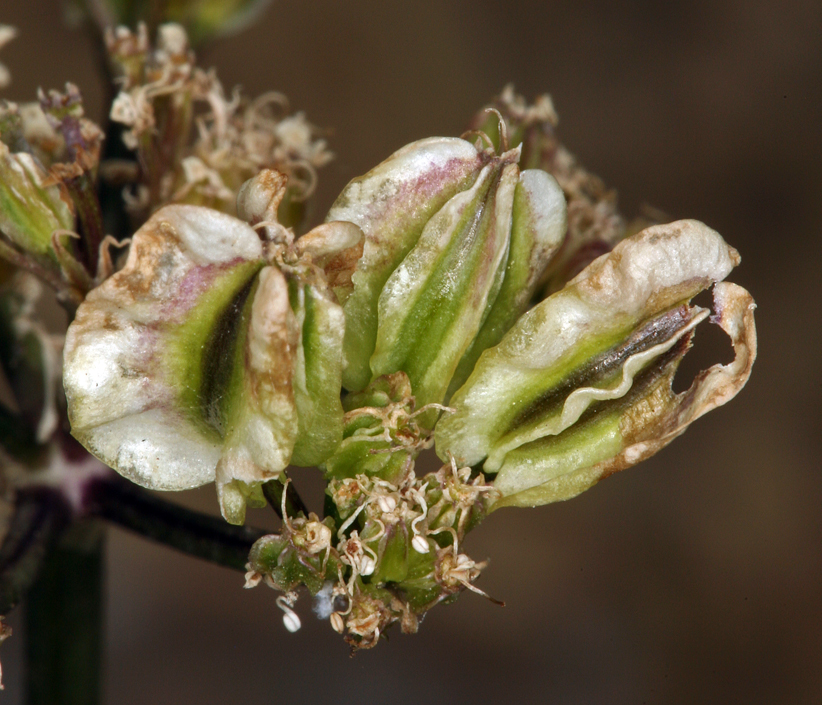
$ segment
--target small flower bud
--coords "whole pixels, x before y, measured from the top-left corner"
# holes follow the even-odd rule
[[[428,541],[423,535],[417,534],[412,538],[411,544],[415,551],[421,554],[425,554],[429,552],[429,548]]]
[[[252,225],[256,225],[260,223],[276,223],[278,208],[284,197],[288,179],[286,175],[278,171],[270,169],[264,169],[253,178],[246,181],[237,193],[236,205],[238,217]]]
[[[377,499],[377,504],[381,512],[386,513],[392,512],[396,509],[397,505],[396,500],[392,496],[388,495],[382,495]]]
[[[267,535],[257,540],[252,547],[249,556],[248,570],[265,577],[266,584],[286,592],[292,591],[304,584],[313,595],[321,594],[331,578],[337,579],[341,564],[335,553],[329,550],[333,520],[327,517],[321,524],[313,513],[309,522],[302,518],[284,523],[282,535]]]
[[[406,474],[411,459],[416,455],[419,433],[411,418],[413,398],[410,393],[410,384],[404,372],[376,379],[365,391],[351,394],[345,399],[346,414],[342,442],[333,454],[322,465],[327,476],[338,478],[353,478],[361,474],[380,477],[390,482],[396,482]],[[404,443],[410,438],[410,446]]]
[[[56,230],[73,230],[75,226],[74,206],[66,188],[60,182],[48,184],[49,176],[27,152],[12,153],[4,143],[0,142],[0,233],[19,250],[26,252],[47,263],[51,263],[56,259],[53,251],[52,236]]]
[[[331,544],[332,534],[331,529],[316,518],[307,522],[304,529],[306,540],[305,546],[309,553],[316,554],[326,550]]]
[[[283,623],[285,627],[289,632],[294,633],[298,631],[301,627],[301,622],[299,616],[294,611],[289,609],[283,616]]]
[[[368,555],[364,555],[361,560],[359,566],[359,573],[363,576],[369,576],[373,574],[375,569],[376,563],[373,557]]]

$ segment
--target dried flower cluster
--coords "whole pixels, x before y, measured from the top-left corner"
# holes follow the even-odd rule
[[[100,162],[101,131],[84,118],[77,89],[42,96],[37,109],[5,105],[0,114],[0,255],[51,284],[75,315],[65,337],[63,379],[72,435],[95,457],[146,489],[181,490],[215,482],[222,514],[229,523],[243,524],[247,506],[273,505],[283,518],[282,530],[256,541],[248,558],[246,587],[264,583],[283,593],[277,600],[289,630],[300,628],[295,603],[302,586],[315,596],[315,610],[355,648],[372,647],[393,622],[413,633],[426,610],[471,589],[484,566],[463,552],[465,535],[489,512],[505,506],[533,506],[569,498],[663,448],[700,415],[735,396],[749,376],[756,348],[751,295],[724,280],[739,262],[739,254],[702,222],[682,221],[640,229],[626,227],[611,192],[577,163],[555,138],[556,114],[547,95],[530,106],[508,87],[462,138],[429,138],[405,146],[345,188],[322,223],[299,238],[293,233],[320,168],[332,157],[314,129],[276,93],[251,101],[225,93],[214,73],[197,68],[183,28],[165,24],[152,47],[146,29],[109,31],[105,39],[121,85],[110,111],[131,157]],[[31,428],[35,445],[48,446],[60,427],[55,349],[31,318],[31,274],[8,277],[0,302],[4,370],[20,359],[11,387],[36,379],[43,391],[30,409],[21,396],[5,427]],[[714,287],[714,317],[734,343],[735,361],[706,370],[680,395],[671,391],[673,376],[707,310],[690,304],[695,294]],[[127,209],[138,225],[121,268],[113,264],[97,197],[98,175],[125,188]],[[327,481],[325,516],[309,512],[293,495],[288,466],[319,467]],[[437,472],[418,475],[416,459],[432,447],[443,463]],[[71,466],[93,474],[101,466],[87,457]]]
[[[197,66],[184,29],[178,25],[168,24],[159,29],[156,49],[151,47],[145,25],[140,25],[135,34],[122,27],[105,33],[108,51],[122,86],[112,105],[110,119],[125,126],[122,138],[126,146],[137,153],[137,168],[118,162],[107,165],[110,178],[132,182],[127,198],[128,210],[141,222],[161,205],[172,203],[198,204],[235,215],[235,196],[241,185],[263,169],[276,169],[290,178],[285,204],[296,210],[312,194],[316,180],[316,170],[331,161],[332,155],[302,113],[289,115],[286,97],[272,92],[250,101],[236,91],[228,98],[214,71],[205,71]],[[292,214],[293,223],[300,218]]]

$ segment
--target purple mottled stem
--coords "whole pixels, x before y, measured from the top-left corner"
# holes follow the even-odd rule
[[[244,570],[249,551],[254,542],[267,533],[257,528],[230,525],[220,518],[196,512],[158,498],[144,489],[116,477],[96,480],[89,489],[88,511],[145,537],[164,544],[188,554],[237,570]]]

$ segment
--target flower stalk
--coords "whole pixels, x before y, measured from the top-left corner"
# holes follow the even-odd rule
[[[242,571],[247,561],[249,551],[254,542],[264,535],[264,531],[246,526],[239,527],[230,525],[218,518],[188,509],[162,499],[120,478],[106,478],[93,483],[89,492],[88,512],[146,538],[195,557],[232,569]]]

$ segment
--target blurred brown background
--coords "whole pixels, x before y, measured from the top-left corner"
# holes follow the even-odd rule
[[[301,602],[305,628],[296,635],[285,633],[270,590],[242,591],[242,576],[177,554],[116,530],[110,533],[106,694],[111,704],[327,702],[417,703],[822,703],[822,525],[820,307],[822,288],[822,4],[819,0],[515,1],[386,2],[382,0],[278,0],[252,29],[200,52],[201,64],[217,66],[227,88],[239,83],[250,94],[279,89],[317,125],[329,127],[336,161],[323,171],[317,214],[321,215],[344,184],[411,140],[437,134],[460,135],[471,113],[510,81],[529,97],[547,91],[555,98],[564,143],[618,192],[629,217],[645,201],[676,217],[697,217],[721,232],[744,256],[734,279],[751,290],[759,303],[760,357],[748,387],[728,406],[714,412],[654,459],[603,483],[576,500],[533,510],[505,510],[493,515],[467,542],[472,557],[492,559],[478,585],[508,604],[504,609],[467,593],[454,606],[434,609],[415,637],[392,632],[390,642],[350,659],[342,641]],[[56,0],[2,0],[0,21],[19,26],[22,35],[0,55],[14,76],[7,98],[31,100],[37,86],[58,87],[70,79],[83,89],[93,118],[103,111],[91,42],[65,28]],[[2,703],[20,703],[22,628],[17,614],[15,636],[1,648],[6,683]],[[212,488],[179,499],[215,512]],[[717,336],[718,346],[699,358],[706,364],[729,357],[729,347]]]

